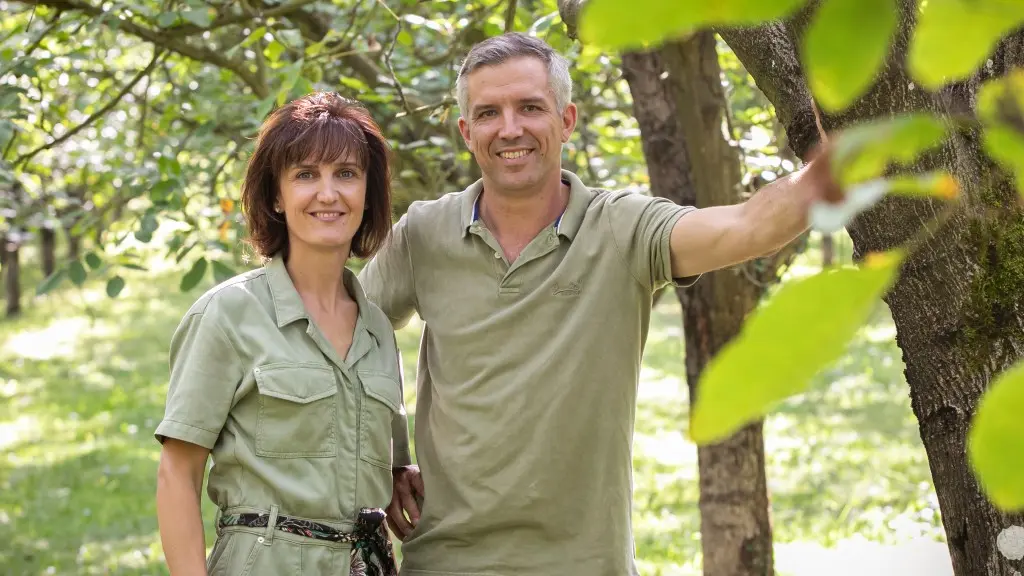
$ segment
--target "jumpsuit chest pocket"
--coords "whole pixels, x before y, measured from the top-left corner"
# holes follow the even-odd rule
[[[338,390],[334,371],[330,366],[311,363],[284,363],[261,366],[253,369],[259,396],[259,402],[255,443],[256,454],[263,457],[285,458],[334,457],[337,452],[338,407],[336,397]]]
[[[392,425],[395,415],[400,413],[402,405],[401,386],[397,377],[383,372],[361,370],[357,373],[364,393],[361,411],[360,440],[360,456],[365,461],[390,471],[392,463]]]

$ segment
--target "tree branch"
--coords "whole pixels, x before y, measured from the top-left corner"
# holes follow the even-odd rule
[[[404,110],[409,114],[413,114],[413,109],[406,97],[400,80],[397,76],[394,69],[392,61],[392,55],[397,42],[398,37],[403,29],[403,25],[402,21],[384,2],[384,0],[377,0],[396,21],[396,29],[388,49],[384,55],[384,60],[393,81]]]
[[[803,74],[797,54],[783,23],[770,23],[757,28],[735,29],[723,29],[718,32],[733,51],[770,102],[783,101],[796,104],[790,107],[776,107],[776,112],[781,123],[786,129],[790,145],[799,157],[805,157],[808,151],[818,142],[819,138],[814,112],[811,106],[811,95],[803,80]]]
[[[298,11],[302,8],[318,0],[291,0],[280,5],[253,10],[251,14],[243,10],[241,14],[220,15],[206,28],[190,24],[184,25],[173,28],[164,34],[168,37],[184,37],[236,24],[246,23],[254,19],[264,19],[281,16],[287,16]]]
[[[165,33],[157,31],[128,20],[119,22],[119,29],[170,51],[195,60],[211,64],[234,73],[260,98],[264,98],[270,93],[265,84],[260,83],[258,76],[248,69],[244,62],[232,59],[217,51],[193,45],[182,38],[176,38]],[[100,7],[94,6],[83,0],[25,0],[28,4],[49,6],[56,9],[77,10],[94,17],[99,17],[106,14]]]
[[[504,29],[506,33],[514,31],[515,19],[517,7],[517,0],[508,0],[508,4],[505,19],[505,27]]]
[[[53,148],[67,140],[115,107],[134,86],[151,72],[165,53],[162,48],[154,47],[154,54],[146,68],[137,73],[133,79],[115,96],[113,100],[95,112],[78,125],[52,141],[18,157],[12,164],[16,166],[27,161],[42,151]]]
[[[62,12],[58,10],[50,20],[49,24],[38,36],[32,43],[32,44],[25,49],[23,55],[19,58],[27,58],[39,47],[45,38],[61,24],[60,19]],[[14,59],[8,67],[0,72],[0,77],[6,76],[18,63],[18,59]]]

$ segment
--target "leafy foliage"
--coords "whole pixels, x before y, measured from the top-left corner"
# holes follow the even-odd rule
[[[841,110],[849,106],[873,84],[875,77],[884,65],[892,35],[896,28],[898,16],[894,0],[827,0],[816,12],[804,40],[808,80],[815,95],[826,110]]]
[[[1024,462],[1012,456],[1024,451],[1024,432],[1020,423],[1020,415],[1024,405],[1024,362],[1001,374],[992,384],[977,409],[970,434],[968,446],[969,455],[985,490],[994,503],[1007,510],[1024,510]]]
[[[980,117],[984,127],[984,143],[986,152],[1015,174],[1017,190],[1024,199],[1024,70],[1016,70],[1005,77],[987,82],[980,90],[978,96],[978,108]]]
[[[996,44],[1004,35],[1024,22],[1024,4],[1005,0],[930,0],[921,3],[918,25],[909,50],[908,63],[913,73],[926,88],[937,89],[948,83],[964,79],[979,68],[993,50]],[[950,38],[956,38],[957,42],[950,42]]]
[[[581,37],[585,42],[598,44],[611,49],[625,49],[638,48],[683,35],[696,29],[719,25],[748,25],[784,17],[803,4],[807,0],[718,0],[711,2],[700,0],[642,0],[626,3],[615,0],[590,0],[584,8],[581,26]]]
[[[702,374],[690,428],[690,435],[699,445],[710,444],[723,440],[751,421],[762,418],[775,403],[803,390],[816,374],[837,360],[869,316],[878,301],[894,281],[903,256],[897,253],[872,255],[862,267],[827,271],[787,284],[747,320],[740,334],[711,361]]]
[[[784,287],[765,308],[750,319],[738,341],[724,350],[704,374],[690,435],[701,444],[720,440],[742,425],[763,416],[774,403],[804,388],[811,377],[839,354],[857,327],[865,298],[876,299],[889,281],[869,283],[849,271],[849,279],[837,273]],[[848,193],[843,203],[813,206],[810,221],[827,233],[840,228],[890,194],[957,199],[960,187],[950,174],[892,175],[915,164],[921,154],[941,144],[947,136],[945,121],[937,115],[915,114],[854,126],[841,133],[835,146],[834,169]],[[884,72],[899,15],[892,0],[823,0],[814,7],[800,56],[815,99],[828,111],[840,114],[863,96]],[[1024,22],[1024,3],[1001,0],[924,0],[919,3],[905,64],[924,89],[933,91],[973,75],[983,64],[991,69],[992,61],[985,61],[1002,37]],[[608,0],[591,0],[583,11],[580,28],[584,39],[614,48],[647,47],[705,26],[744,26],[784,17],[803,3],[784,0],[760,2],[756,8],[743,1],[707,3],[698,6],[665,0],[624,3]],[[1019,71],[988,82],[978,94],[978,119],[984,130],[985,148],[992,158],[1016,175],[1017,189],[1024,196],[1024,74]],[[990,415],[980,421],[974,451],[981,481],[993,490],[995,505],[1019,507],[1020,468],[994,456],[1019,446],[1024,424]],[[837,323],[830,311],[817,308],[822,303],[850,302],[854,315]],[[824,344],[818,350],[802,337],[811,333]],[[780,366],[767,354],[768,349],[788,360]],[[792,330],[792,318],[803,318],[798,334]],[[1016,481],[1016,499],[1005,490]]]

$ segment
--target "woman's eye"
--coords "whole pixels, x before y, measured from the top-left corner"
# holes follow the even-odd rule
[[[342,170],[340,174],[341,174],[342,177],[347,178],[351,178],[355,177],[355,175],[354,171],[350,170]]]
[[[295,176],[299,179],[308,179],[313,177],[313,176],[312,172],[308,171],[303,171],[299,173]]]

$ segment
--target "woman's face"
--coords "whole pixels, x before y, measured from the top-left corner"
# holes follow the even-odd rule
[[[366,173],[354,156],[348,155],[333,163],[316,165],[301,163],[287,167],[280,175],[278,205],[285,217],[289,238],[289,250],[349,251],[354,237],[363,219],[366,189]]]

